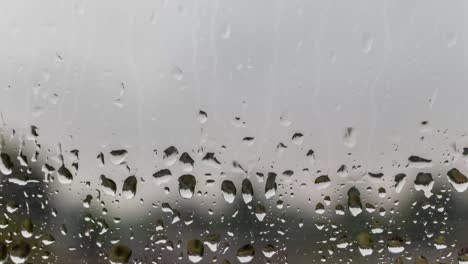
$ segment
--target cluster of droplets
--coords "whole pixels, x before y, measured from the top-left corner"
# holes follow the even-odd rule
[[[365,169],[355,160],[349,164],[343,164],[332,170],[311,169],[317,166],[317,151],[305,146],[305,133],[294,132],[288,140],[301,151],[308,166],[301,169],[297,167],[277,169],[277,162],[272,162],[268,168],[256,169],[238,160],[223,160],[223,152],[209,151],[204,147],[191,151],[181,151],[175,146],[168,146],[161,151],[161,162],[149,177],[139,174],[128,161],[132,151],[123,148],[100,152],[95,156],[100,167],[112,166],[125,169],[125,176],[103,173],[92,182],[79,180],[80,153],[78,149],[65,150],[59,143],[56,157],[42,155],[38,128],[33,126],[20,141],[16,161],[5,140],[20,137],[13,129],[8,136],[2,135],[0,154],[0,170],[7,184],[20,188],[39,186],[33,195],[25,188],[24,196],[46,198],[40,205],[45,210],[49,203],[46,193],[57,186],[67,186],[71,192],[73,185],[84,184],[86,190],[95,188],[96,194],[86,193],[81,200],[84,213],[82,230],[73,237],[94,239],[102,257],[112,263],[128,263],[136,255],[117,233],[123,232],[119,226],[122,219],[115,216],[110,224],[106,216],[119,209],[119,196],[136,204],[135,197],[141,197],[137,202],[144,203],[143,193],[139,190],[150,185],[162,195],[171,193],[172,186],[178,186],[177,198],[170,196],[152,205],[163,213],[151,223],[152,229],[145,250],[160,248],[158,259],[163,261],[162,250],[170,252],[185,249],[177,259],[198,263],[207,258],[207,249],[215,254],[212,261],[217,261],[221,254],[223,263],[234,261],[242,263],[258,262],[263,257],[269,264],[274,258],[281,262],[288,262],[288,247],[302,231],[312,227],[323,233],[314,250],[320,257],[320,262],[326,262],[336,255],[344,263],[346,258],[342,253],[351,254],[356,250],[363,258],[400,263],[413,260],[417,263],[428,263],[429,256],[413,255],[410,250],[422,248],[414,245],[422,240],[437,250],[448,253],[435,259],[439,261],[450,259],[451,249],[459,246],[449,238],[456,230],[447,225],[451,200],[456,193],[464,193],[468,186],[468,179],[461,168],[449,167],[443,174],[432,171],[434,160],[412,154],[403,166],[394,166],[400,171],[389,177],[384,169],[372,171]],[[55,239],[42,224],[33,223],[28,203],[24,205],[14,200],[8,200],[2,197],[5,213],[0,222],[4,242],[0,242],[0,264],[9,259],[15,263],[23,263],[32,257],[50,261],[53,254],[46,248],[55,243]],[[234,209],[233,214],[219,213],[217,220],[211,217],[205,231],[188,227],[192,225],[203,226],[202,219],[208,217],[200,211],[211,199],[214,206]],[[315,203],[308,213],[298,206],[296,215],[290,213],[298,188],[307,190],[311,197],[321,197],[320,202],[309,198],[307,203]],[[354,127],[347,127],[343,137],[343,144],[350,151],[356,146],[359,133]],[[406,220],[403,216],[397,194],[405,197],[409,194],[415,198],[409,209],[413,216]],[[468,263],[468,249],[460,248],[457,255],[459,263]],[[279,157],[290,146],[287,140],[275,144]],[[410,236],[404,229],[409,225],[425,236],[416,238]],[[200,109],[197,119],[203,127],[208,121],[208,114]],[[248,147],[255,144],[256,137],[246,135],[240,141]],[[37,177],[32,169],[34,164],[41,164],[40,170],[44,177]],[[232,125],[245,128],[246,123],[236,116]],[[58,232],[67,237],[69,230],[65,224],[61,224]],[[292,123],[283,115],[279,120],[282,126],[289,127]],[[109,198],[115,209],[108,209],[103,194]],[[51,207],[51,215],[57,219],[58,211]],[[134,239],[132,225],[129,230],[130,241]],[[468,148],[459,153],[463,157],[468,156]],[[102,217],[96,216],[96,210],[100,205]],[[174,74],[180,79],[181,70],[175,69]],[[250,236],[248,243],[242,239],[243,234]],[[310,179],[297,177],[297,175],[312,175]],[[190,201],[202,201],[199,208]],[[216,210],[209,208],[208,215],[214,215]],[[225,203],[219,206],[217,196]],[[157,158],[160,151],[153,150]],[[195,239],[193,233],[200,233]],[[383,255],[378,258],[376,252]]]

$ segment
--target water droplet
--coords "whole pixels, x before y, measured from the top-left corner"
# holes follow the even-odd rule
[[[12,171],[14,165],[10,158],[10,156],[6,153],[0,153],[0,171],[5,175],[9,175],[13,172]]]
[[[351,127],[347,127],[345,132],[344,139],[344,145],[349,148],[353,148],[356,144],[357,140],[357,133],[355,129]]]
[[[452,185],[458,192],[463,192],[467,189],[468,185],[468,178],[457,169],[456,168],[452,168],[451,170],[447,172],[448,180]]]
[[[414,156],[414,155],[408,158],[409,163],[410,161],[410,166],[413,168],[424,168],[431,167],[432,165],[432,161],[428,159],[423,158],[418,156]]]
[[[42,243],[47,246],[47,245],[51,245],[51,244],[55,243],[56,240],[55,239],[52,235],[48,234],[44,234],[46,235],[42,235],[41,238],[40,237]]]
[[[303,139],[304,135],[301,133],[296,133],[292,136],[292,140],[294,144],[298,145],[302,145],[303,141]]]
[[[255,141],[255,138],[253,137],[244,137],[242,140],[243,143],[249,146],[253,145]]]
[[[406,174],[400,173],[396,175],[395,176],[395,189],[396,193],[400,193],[404,186],[406,182]]]
[[[196,180],[194,176],[189,174],[185,174],[185,175],[180,176],[178,180],[179,182],[179,193],[183,198],[190,199],[193,195],[195,190]]]
[[[27,217],[22,221],[21,226],[21,233],[23,237],[28,238],[32,237],[33,233],[33,231],[34,227],[32,222],[30,218],[28,217]]]
[[[423,191],[425,196],[428,198],[432,196],[432,192],[431,191],[434,184],[434,181],[431,173],[425,173],[421,172],[417,174],[416,179],[414,182],[414,187],[416,191],[420,191],[421,190]]]
[[[250,180],[248,179],[244,179],[242,182],[242,186],[241,190],[243,199],[246,204],[250,203],[252,201],[254,192],[253,190],[253,186]]]
[[[197,263],[203,259],[204,249],[203,243],[200,240],[196,239],[192,239],[194,240],[189,240],[187,246],[187,254],[190,262]]]
[[[267,180],[265,186],[265,196],[268,200],[269,199],[275,195],[276,195],[277,186],[276,179],[276,173],[269,172],[268,175]]]
[[[233,182],[228,180],[224,180],[226,181],[223,181],[221,186],[222,192],[224,198],[227,203],[233,203],[236,195],[236,188]]]
[[[83,201],[83,207],[88,208],[90,207],[90,204],[93,198],[91,195],[87,195]]]
[[[178,149],[173,146],[171,146],[164,150],[163,158],[165,161],[166,166],[170,166],[174,164],[176,162],[178,154],[179,154]]]
[[[220,235],[218,234],[211,234],[207,236],[205,242],[204,242],[212,252],[216,252],[218,248],[218,246],[220,242]]]
[[[132,254],[132,250],[128,247],[127,246],[120,243],[113,245],[108,254],[109,259],[110,263],[115,264],[127,263],[129,260]]]
[[[236,254],[239,261],[239,262],[243,263],[247,263],[253,260],[255,254],[255,250],[253,246],[249,244],[246,244],[238,249],[237,254]]]
[[[116,184],[112,179],[108,178],[104,175],[101,175],[100,177],[101,181],[101,185],[103,188],[104,193],[111,196],[115,196],[116,194],[116,188],[117,190]]]
[[[310,149],[306,154],[307,158],[312,166],[313,165],[314,165],[316,160],[315,155],[315,154],[314,150]]]
[[[221,164],[215,156],[213,152],[207,152],[203,158],[202,157],[202,162],[206,165],[217,169],[221,168]]]
[[[182,170],[186,172],[189,172],[193,170],[194,162],[194,161],[187,152],[185,152],[180,156],[179,160],[182,165]]]
[[[199,110],[198,119],[198,121],[202,124],[206,123],[208,119],[208,116],[206,112],[201,110]]]
[[[114,165],[118,165],[124,163],[126,158],[128,154],[128,151],[124,149],[120,149],[118,150],[114,150],[110,151],[111,158],[110,156],[111,161]]]
[[[362,205],[360,195],[360,193],[356,187],[351,187],[348,191],[348,204],[349,210],[353,216],[355,216],[359,215],[362,211]]]
[[[276,252],[275,247],[272,245],[270,244],[266,246],[262,249],[262,252],[266,258],[270,258],[273,257],[273,256]]]
[[[153,174],[153,181],[158,185],[164,184],[168,182],[172,178],[172,174],[170,170],[168,169],[162,169]]]
[[[19,206],[17,202],[12,200],[9,200],[6,205],[6,208],[9,213],[13,213],[18,210]]]
[[[266,214],[266,210],[265,206],[264,206],[261,204],[257,204],[255,208],[255,214],[257,218],[260,222],[265,218]]]
[[[134,176],[129,176],[124,182],[123,184],[122,191],[123,194],[126,199],[131,199],[136,195],[137,187],[137,178]]]
[[[389,251],[390,252],[394,254],[398,254],[404,251],[404,241],[398,236],[394,236],[390,238],[389,239],[387,243],[387,247]]]
[[[329,179],[328,175],[323,175],[316,178],[315,183],[318,189],[326,189],[330,184],[330,177]]]
[[[446,237],[445,237],[441,235],[437,237],[434,240],[434,245],[436,248],[436,249],[440,250],[448,248],[447,247],[447,241]]]
[[[25,263],[27,260],[31,252],[31,246],[25,241],[21,240],[15,243],[14,243],[12,247],[10,252],[10,256],[11,260],[15,263]]]
[[[362,232],[357,235],[357,241],[359,250],[362,256],[367,256],[372,254],[373,250],[373,241],[369,233],[365,232]]]
[[[458,254],[458,258],[459,264],[468,264],[468,247],[463,247],[465,248],[462,248]]]
[[[58,169],[57,174],[58,181],[62,184],[71,184],[73,180],[73,176],[71,172],[63,165]]]

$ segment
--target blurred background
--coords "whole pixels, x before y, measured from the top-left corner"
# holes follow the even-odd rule
[[[414,263],[422,255],[431,263],[455,263],[468,241],[466,192],[457,192],[446,177],[452,167],[468,174],[465,108],[468,97],[465,48],[468,4],[463,1],[295,1],[205,1],[48,1],[0,1],[0,34],[4,37],[0,49],[1,177],[1,212],[6,223],[0,234],[11,256],[17,254],[16,244],[24,240],[32,247],[27,259],[32,263],[110,263],[113,244],[122,243],[133,251],[129,263],[189,263],[187,241],[194,239],[206,242],[200,263],[239,263],[238,249],[249,243],[256,249],[252,263],[392,263],[400,257],[404,263]],[[192,174],[196,181],[191,199],[180,195],[180,175]],[[358,189],[363,212],[354,217],[348,208],[350,187]],[[434,181],[430,192],[417,191],[414,183],[419,172],[430,173]],[[357,237],[360,232],[371,234],[373,253],[364,257]],[[253,200],[247,204],[242,196],[244,178],[252,182]],[[221,190],[223,181],[231,181],[236,189],[233,204],[223,197],[234,190]],[[219,245],[213,253],[208,246],[210,234],[219,234]],[[135,175],[137,189],[124,192],[124,181]],[[397,193],[395,174],[404,173],[406,182]],[[33,236],[24,235],[26,218],[34,224]],[[327,174],[329,183],[316,184],[316,178]],[[275,254],[269,259],[265,253],[272,244]],[[397,253],[391,253],[394,244],[405,249]],[[412,162],[410,156],[421,157],[427,161]],[[43,242],[50,235],[55,238],[55,243]],[[264,195],[273,187],[275,196]],[[263,207],[265,219],[258,218]],[[384,174],[379,179],[368,174]]]

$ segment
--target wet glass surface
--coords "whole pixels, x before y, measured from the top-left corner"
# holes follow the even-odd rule
[[[468,98],[465,45],[468,7],[466,2],[416,1],[230,1],[7,1],[0,2],[0,71],[0,263],[399,263],[468,263],[468,177],[468,123],[464,114]]]

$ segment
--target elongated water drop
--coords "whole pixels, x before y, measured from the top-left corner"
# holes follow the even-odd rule
[[[131,199],[136,195],[137,187],[137,178],[134,176],[129,176],[124,182],[123,184],[122,191],[123,194],[126,199]]]
[[[185,175],[180,176],[178,180],[179,182],[179,191],[180,195],[184,198],[189,199],[193,196],[195,189],[196,184],[196,180],[194,176],[189,174],[185,174]]]

